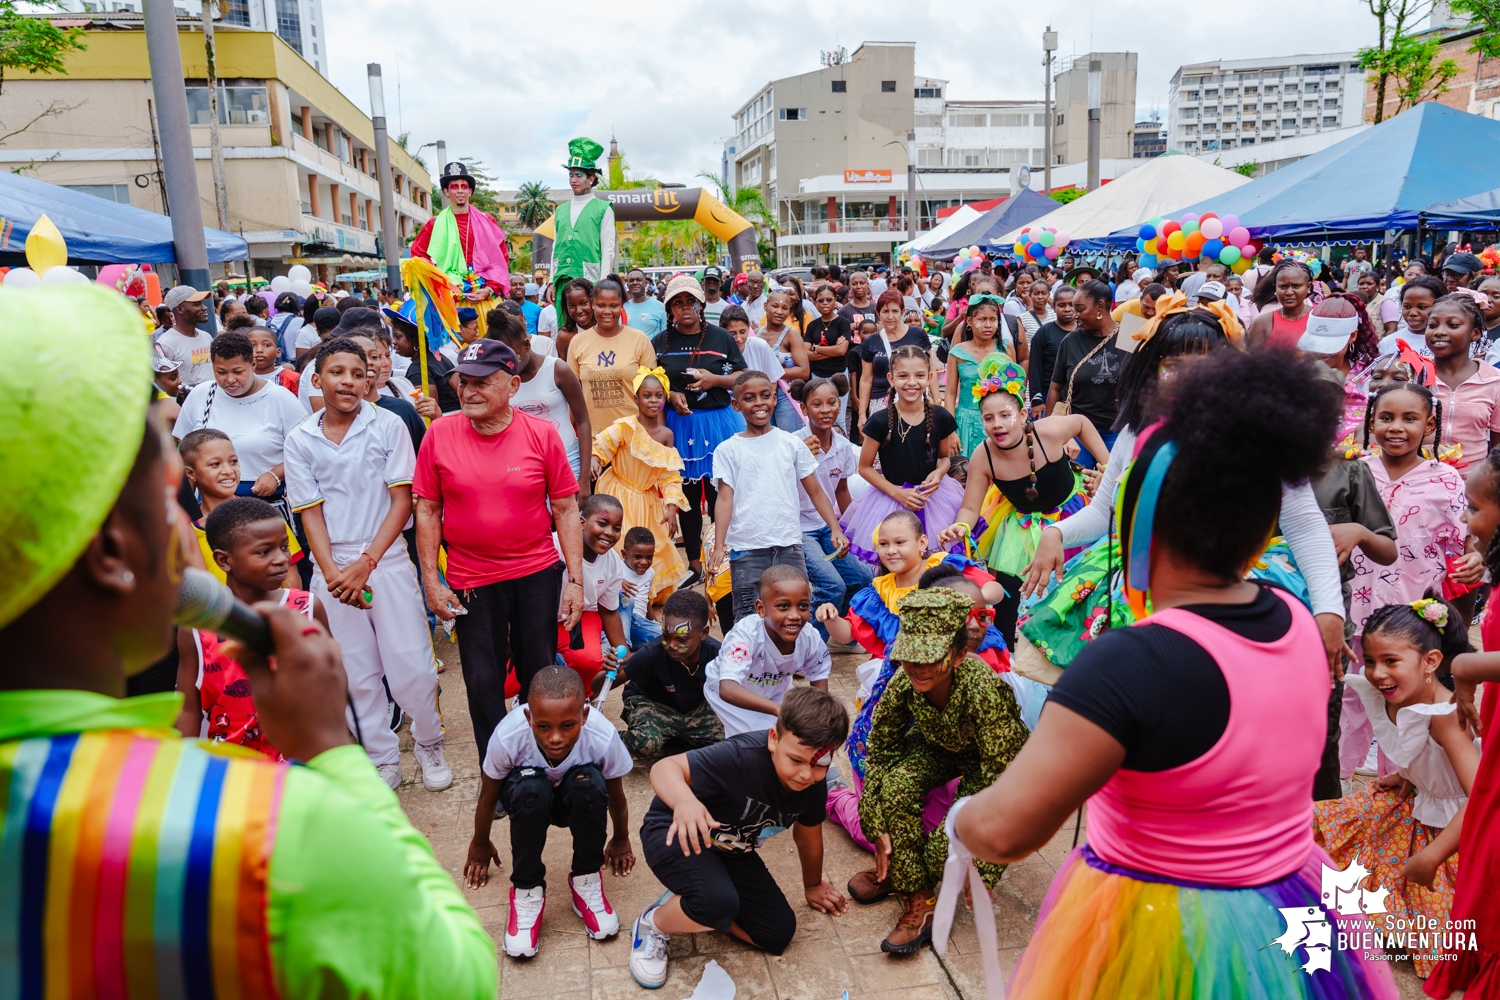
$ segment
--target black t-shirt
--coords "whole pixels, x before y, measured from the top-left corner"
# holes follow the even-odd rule
[[[1052,321],[1042,325],[1033,336],[1029,346],[1030,358],[1028,368],[1032,405],[1044,404],[1055,369],[1060,346],[1070,331],[1063,330],[1056,322]]]
[[[872,364],[871,399],[886,395],[889,387],[887,379],[888,365],[888,354],[903,346],[911,345],[920,348],[925,354],[931,347],[931,341],[923,331],[914,327],[906,327],[905,332],[899,338],[890,340],[888,352],[883,330],[879,330],[864,339],[859,348],[861,360]]]
[[[405,399],[393,396],[381,395],[376,399],[376,405],[382,409],[389,410],[402,420],[406,426],[412,441],[414,453],[420,450],[421,443],[425,435],[426,425],[412,403]]]
[[[686,386],[694,380],[685,374],[688,368],[704,368],[718,375],[745,370],[748,365],[729,331],[707,323],[698,334],[688,336],[670,329],[659,334],[651,340],[659,365],[667,371],[670,383],[670,391],[683,393],[691,410],[720,409],[730,406],[731,393],[728,388],[713,388],[703,391],[689,391]]]
[[[815,315],[807,323],[803,336],[808,345],[836,346],[842,341],[852,341],[852,330],[848,319],[837,313],[832,321],[825,323],[820,315]],[[826,378],[847,370],[848,360],[846,356],[827,357],[810,354],[810,368],[813,375]]]
[[[712,746],[687,752],[691,791],[721,825],[711,833],[715,849],[738,852],[755,851],[761,832],[770,827],[790,827],[794,822],[809,826],[821,825],[826,816],[827,783],[819,780],[800,793],[785,787],[777,776],[767,743],[767,730],[757,730],[730,737]],[[669,822],[673,811],[659,798],[653,798],[645,820],[646,824]]]
[[[1117,414],[1117,384],[1126,356],[1114,343],[1114,334],[1102,347],[1096,337],[1080,328],[1067,335],[1060,345],[1051,382],[1059,385],[1059,402],[1067,401],[1069,392],[1069,380],[1072,379],[1072,399],[1071,412],[1086,416],[1102,434],[1112,427]]]
[[[461,409],[458,397],[452,385],[449,377],[455,370],[453,364],[436,351],[429,351],[427,363],[429,389],[444,414],[455,412]],[[421,388],[421,376],[420,359],[414,357],[409,360],[408,368],[405,376],[419,391]],[[310,352],[309,357],[316,353]]]
[[[1078,654],[1048,697],[1104,729],[1126,748],[1123,768],[1157,773],[1191,762],[1210,750],[1221,739],[1230,717],[1229,690],[1217,662],[1200,644],[1167,626],[1150,624],[1107,630]],[[1245,605],[1191,605],[1183,608],[1254,642],[1272,643],[1285,635],[1292,626],[1292,611],[1270,586],[1262,585],[1257,598]]]
[[[625,665],[625,674],[636,694],[685,714],[694,710],[703,704],[704,666],[718,657],[721,643],[710,637],[705,637],[700,650],[698,668],[691,672],[668,656],[661,639],[654,640],[629,657]]]
[[[889,431],[889,416],[893,411],[888,408],[871,415],[862,428],[863,434],[878,442],[885,441],[878,449],[882,475],[896,486],[917,486],[932,472],[936,464],[938,444],[957,430],[956,420],[946,409],[932,405],[930,409],[933,425],[933,435],[930,450],[925,421],[915,425],[905,424],[906,432],[904,440],[899,432],[901,427]],[[898,416],[896,420],[905,425],[904,419]]]
[[[866,306],[860,307],[848,302],[840,306],[838,313],[850,322],[851,336],[859,333],[860,327],[864,320],[868,319],[875,322],[878,329],[878,317],[873,298]],[[862,355],[858,345],[854,345],[846,354],[849,372],[856,381],[862,376]]]

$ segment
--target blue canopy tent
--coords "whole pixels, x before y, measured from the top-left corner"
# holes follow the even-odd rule
[[[1027,187],[988,211],[941,242],[941,245],[922,249],[918,254],[926,260],[952,259],[962,248],[977,245],[985,252],[1010,248],[1011,244],[998,244],[999,238],[1018,227],[1026,225],[1058,208],[1060,203]]]
[[[1312,242],[1382,240],[1388,230],[1448,223],[1432,214],[1431,206],[1495,189],[1496,162],[1500,162],[1500,122],[1428,101],[1326,149],[1233,190],[1186,207],[1172,215],[1212,211],[1221,216],[1233,213],[1257,239]],[[1107,241],[1114,248],[1134,247],[1138,225],[1111,233]]]
[[[0,263],[24,263],[25,242],[39,216],[45,214],[56,225],[67,243],[69,264],[150,263],[175,263],[176,257],[169,217],[20,175],[0,171]],[[247,241],[230,233],[204,228],[209,262],[241,261],[249,258]]]
[[[1475,228],[1494,228],[1500,225],[1500,187],[1467,197],[1431,205],[1422,212],[1424,224],[1436,223],[1458,229]]]

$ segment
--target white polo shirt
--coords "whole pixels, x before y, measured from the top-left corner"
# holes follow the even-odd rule
[[[632,771],[633,761],[614,725],[600,712],[590,709],[577,741],[566,758],[557,766],[550,765],[540,750],[523,705],[506,715],[493,731],[486,748],[482,764],[483,773],[492,779],[502,780],[517,767],[534,767],[544,772],[554,787],[572,767],[587,764],[597,764],[606,780],[622,777]]]
[[[584,593],[584,610],[618,610],[620,592],[624,581],[625,567],[623,560],[614,548],[602,554],[597,554],[592,562],[581,559],[582,586]],[[560,560],[563,555],[555,532],[552,537]],[[564,590],[569,582],[569,575],[564,567],[562,582]],[[558,620],[562,620],[561,612]]]
[[[221,431],[232,440],[239,462],[242,481],[253,481],[283,461],[284,440],[304,416],[295,398],[274,379],[266,378],[256,391],[240,397],[230,396],[211,379],[194,387],[185,400],[172,430],[173,436],[180,440],[193,431],[209,428]]]
[[[304,419],[288,436],[285,448],[287,495],[295,512],[321,504],[335,559],[341,562],[354,558],[372,542],[391,505],[389,488],[413,482],[415,457],[407,427],[397,416],[365,401],[340,445],[329,440],[322,430],[326,409]],[[406,559],[405,547],[394,543],[385,555]]]

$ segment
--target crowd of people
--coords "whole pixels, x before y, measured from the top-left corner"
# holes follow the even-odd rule
[[[413,251],[461,286],[456,327],[434,344],[418,299],[376,290],[267,297],[175,286],[145,352],[138,318],[99,289],[5,293],[0,309],[63,328],[93,315],[96,359],[47,382],[48,354],[12,352],[6,376],[45,389],[9,421],[0,448],[40,479],[7,509],[0,628],[16,658],[0,670],[0,771],[15,791],[0,824],[0,869],[33,872],[33,831],[102,849],[97,897],[125,907],[123,864],[146,856],[147,815],[164,816],[199,867],[155,896],[184,901],[181,956],[155,960],[177,978],[273,977],[284,996],[328,975],[377,995],[493,995],[486,933],[389,793],[404,782],[397,730],[409,724],[421,785],[432,795],[450,788],[434,641],[456,641],[482,775],[463,883],[482,887],[496,864],[511,881],[503,951],[521,959],[541,949],[549,829],[570,830],[569,904],[593,939],[622,931],[602,874],[629,875],[636,847],[667,893],[632,918],[629,972],[645,988],[666,983],[673,934],[719,931],[778,955],[797,934],[797,914],[758,851],[789,830],[808,907],[833,915],[895,896],[901,911],[880,949],[901,956],[935,943],[970,863],[972,903],[1088,804],[1088,835],[1062,868],[1010,986],[1010,996],[1215,995],[1215,976],[1233,976],[1269,996],[1395,997],[1388,964],[1309,939],[1304,960],[1267,947],[1288,908],[1324,906],[1318,866],[1364,862],[1392,920],[1457,931],[1400,940],[1432,997],[1500,995],[1497,774],[1477,739],[1493,722],[1500,675],[1489,603],[1500,522],[1500,283],[1465,249],[1394,271],[1356,252],[1338,267],[1269,249],[1241,276],[1212,261],[1147,269],[985,264],[958,277],[926,266],[784,273],[616,274],[592,142],[574,140],[559,274],[498,277],[461,163],[440,176],[450,202]],[[174,583],[185,565],[205,568],[270,621],[277,657],[187,626],[165,643]],[[321,937],[316,916],[342,912],[341,872],[407,871],[358,898],[385,936]],[[234,907],[235,878],[264,905],[216,945],[191,941],[190,914]],[[49,930],[17,944],[22,980],[48,984],[69,945]],[[839,889],[824,868],[825,818],[872,855]],[[828,693],[834,652],[861,656],[853,706]],[[647,761],[654,800],[634,827],[622,781]],[[95,944],[95,977],[140,975],[131,954]],[[66,891],[39,874],[22,908]],[[136,516],[166,486],[170,521]],[[620,694],[620,727],[604,713],[604,686]]]

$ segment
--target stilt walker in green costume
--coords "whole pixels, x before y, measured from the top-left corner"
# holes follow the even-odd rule
[[[552,278],[559,326],[566,320],[562,285],[575,278],[585,278],[594,283],[613,271],[616,254],[615,218],[610,202],[591,193],[601,179],[597,161],[604,151],[601,145],[588,138],[575,138],[569,142],[569,156],[565,164],[573,196],[567,204],[559,206],[554,216],[555,235]]]

